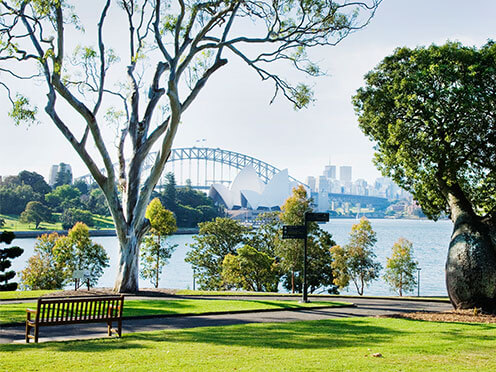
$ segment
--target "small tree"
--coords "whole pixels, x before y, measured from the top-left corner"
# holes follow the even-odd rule
[[[93,216],[92,216],[91,212],[75,208],[71,208],[64,210],[60,218],[60,221],[62,224],[63,229],[67,230],[79,222],[91,227],[94,226]]]
[[[29,289],[62,289],[65,281],[63,266],[56,262],[54,250],[55,245],[60,236],[56,233],[45,234],[37,238],[34,248],[34,252],[35,254],[28,259],[28,264],[25,269],[21,271],[20,275],[22,284]]]
[[[69,208],[75,208],[80,207],[82,203],[81,203],[80,199],[81,193],[78,188],[72,186],[67,184],[63,184],[65,185],[57,186],[52,192],[45,194],[45,200],[48,206],[49,206],[56,212],[61,212]]]
[[[258,251],[253,247],[246,245],[237,250],[237,255],[227,254],[223,260],[222,269],[222,278],[224,286],[229,287],[234,287],[250,291],[271,292],[277,292],[277,289],[280,277],[280,270],[274,258],[263,252]]]
[[[335,292],[333,281],[332,257],[329,252],[330,247],[335,244],[330,234],[324,231],[314,221],[307,224],[308,229],[307,254],[307,281],[310,293],[321,287],[329,287],[330,292]],[[303,286],[303,279],[302,275],[303,267],[303,242],[300,240],[279,240],[276,246],[277,255],[281,260],[281,266],[285,271],[284,286],[293,293],[296,291],[301,291]],[[305,212],[311,212],[311,200],[307,196],[306,190],[301,185],[293,190],[293,195],[286,200],[281,209],[280,219],[283,224],[290,225],[305,225]]]
[[[413,258],[413,244],[409,241],[401,237],[392,247],[392,256],[387,259],[386,272],[383,278],[396,292],[397,290],[400,297],[404,292],[413,290],[416,283],[415,275],[414,274],[418,264]]]
[[[285,202],[281,208],[280,219],[283,224],[288,225],[304,225],[304,214],[311,211],[310,203],[310,199],[307,198],[307,193],[303,186],[301,185],[293,189],[293,193]],[[303,259],[303,241],[294,239],[282,241],[278,247],[277,254],[281,259],[282,268],[290,274],[290,289],[293,294],[295,291],[295,277],[297,272],[301,270]]]
[[[237,246],[246,241],[249,229],[238,222],[229,218],[216,218],[214,221],[199,223],[199,234],[192,238],[196,241],[191,245],[192,250],[187,253],[185,261],[191,264],[196,272],[200,289],[213,290],[217,290],[222,289],[222,264],[224,259],[227,254],[235,254]]]
[[[8,281],[14,278],[16,274],[14,270],[6,271],[11,265],[11,259],[17,258],[22,254],[24,250],[18,247],[9,247],[7,248],[0,249],[0,291],[13,291],[17,289],[18,284],[14,282],[8,283]],[[3,232],[0,235],[0,243],[10,244],[15,237],[14,233],[10,232]]]
[[[337,277],[332,281],[340,288],[346,288],[349,284],[350,280],[353,281],[359,295],[363,295],[364,287],[379,277],[379,273],[381,269],[381,265],[373,260],[377,256],[373,253],[372,249],[376,242],[376,234],[372,229],[370,222],[364,216],[358,224],[353,225],[350,235],[350,242],[343,247],[336,245],[331,248],[331,253],[333,257],[332,267],[334,268]]]
[[[53,250],[57,265],[63,267],[64,275],[66,280],[70,280],[73,276],[74,270],[86,270],[89,274],[89,285],[94,286],[103,273],[103,269],[109,266],[109,257],[101,245],[93,242],[90,238],[88,226],[83,223],[79,222],[69,231],[67,236],[63,236],[58,239]]]
[[[141,269],[140,273],[142,278],[150,280],[154,287],[158,289],[159,278],[163,268],[166,265],[177,245],[166,244],[165,240],[167,236],[171,235],[177,230],[176,221],[172,212],[163,207],[159,199],[155,198],[150,203],[147,208],[145,216],[150,222],[151,227],[149,236],[144,239],[144,245],[141,254]]]
[[[35,229],[37,229],[42,221],[48,222],[52,222],[52,214],[49,208],[40,202],[36,201],[30,201],[26,206],[25,210],[21,213],[20,217],[20,221],[26,223],[35,223]]]
[[[270,212],[260,213],[256,218],[256,220],[259,224],[258,228],[253,230],[250,235],[248,242],[248,245],[252,246],[258,251],[266,253],[272,257],[276,256],[277,247],[281,244],[281,236],[280,232],[282,228],[279,212],[273,211],[275,212]]]

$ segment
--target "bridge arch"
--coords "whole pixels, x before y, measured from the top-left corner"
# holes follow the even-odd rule
[[[164,173],[169,171],[176,172],[174,166],[176,162],[181,162],[181,174],[183,171],[182,167],[184,161],[188,161],[188,173],[191,180],[192,164],[193,159],[197,161],[196,167],[197,177],[196,187],[201,188],[209,187],[213,183],[228,183],[231,181],[223,179],[223,166],[240,170],[249,165],[253,167],[262,181],[266,183],[276,174],[281,171],[277,167],[254,157],[236,152],[219,148],[197,147],[172,148]],[[146,171],[152,167],[156,159],[157,151],[149,154],[145,160],[143,169]],[[204,163],[204,172],[202,169],[203,182],[199,182],[200,176],[200,161]],[[208,173],[207,165],[209,162],[214,164],[210,173],[210,180],[207,175]],[[91,182],[91,176],[89,174],[79,178],[87,182]],[[305,185],[304,183],[290,176],[290,180]],[[220,173],[220,177],[216,179],[216,170]],[[215,164],[220,165],[220,172],[216,168]],[[176,181],[178,180],[177,173],[176,175]],[[181,175],[180,179],[185,178]]]

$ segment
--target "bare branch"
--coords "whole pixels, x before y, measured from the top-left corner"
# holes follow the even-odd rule
[[[108,10],[110,6],[110,0],[107,1],[101,14],[100,20],[98,24],[98,42],[100,53],[100,80],[99,85],[98,98],[96,103],[93,109],[93,115],[96,115],[98,111],[101,104],[103,98],[105,78],[106,71],[105,62],[105,48],[103,40],[103,26],[106,15]]]

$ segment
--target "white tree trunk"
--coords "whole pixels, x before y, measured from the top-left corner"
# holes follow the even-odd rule
[[[123,241],[119,240],[120,247],[119,252],[119,261],[118,272],[114,286],[114,290],[120,293],[136,293],[139,289],[139,240],[133,235]]]

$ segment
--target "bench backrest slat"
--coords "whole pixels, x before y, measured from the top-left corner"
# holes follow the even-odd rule
[[[37,309],[38,309],[36,316],[37,322],[46,323],[54,323],[83,322],[95,320],[107,320],[120,319],[122,315],[123,296],[100,296],[96,297],[51,298],[42,298],[38,299]]]

